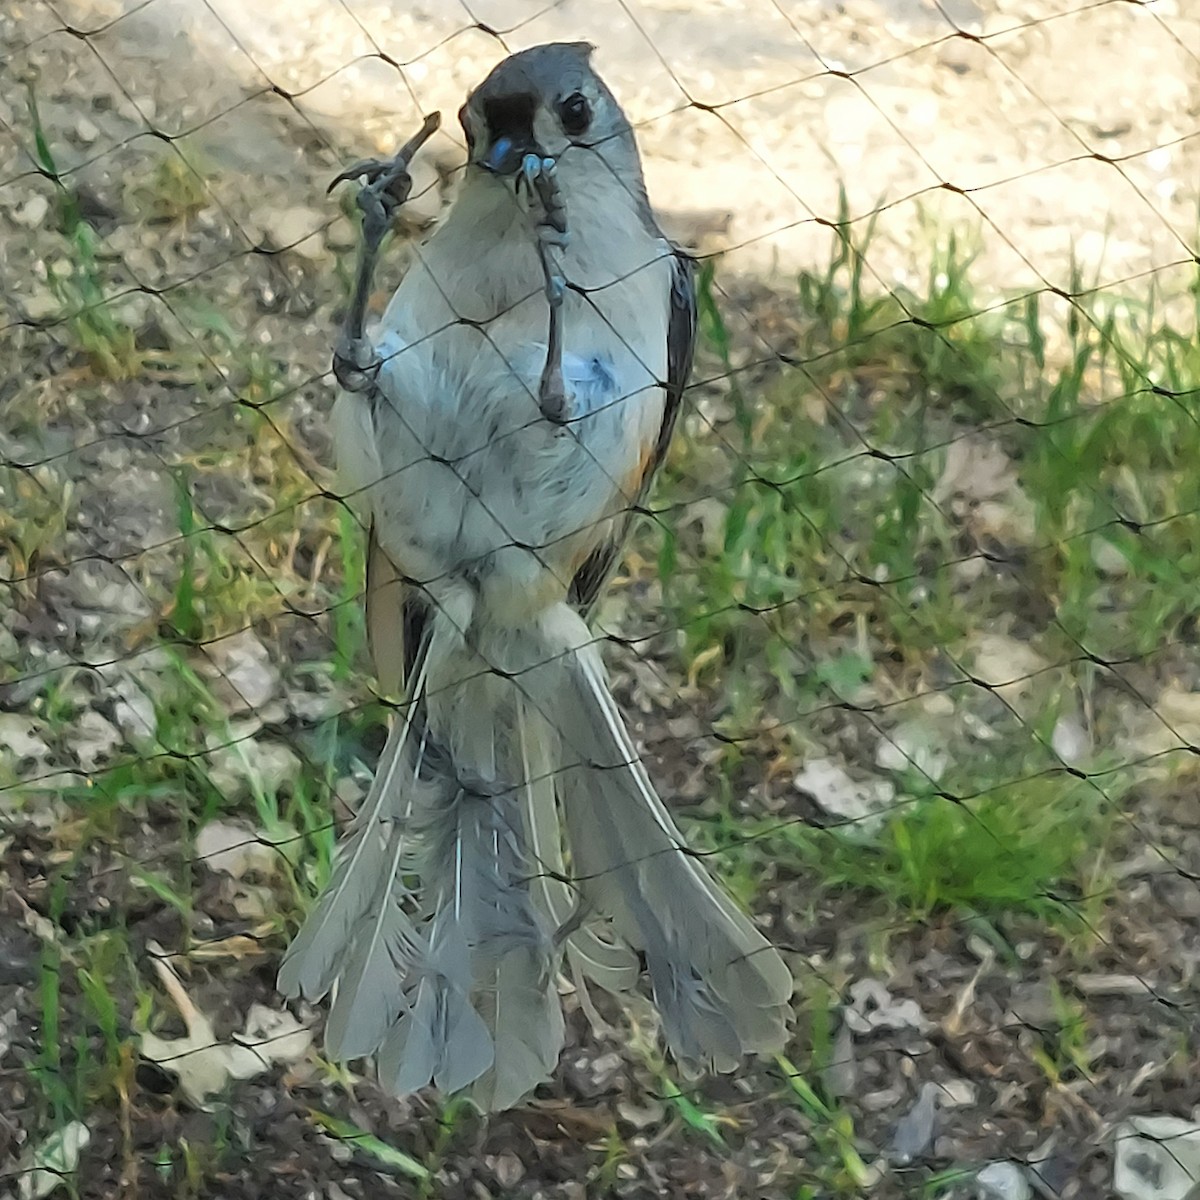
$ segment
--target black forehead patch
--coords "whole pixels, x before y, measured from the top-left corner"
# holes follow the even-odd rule
[[[493,137],[504,135],[515,137],[523,134],[527,135],[532,130],[537,101],[532,94],[519,92],[487,98],[484,102],[483,113],[489,130]]]

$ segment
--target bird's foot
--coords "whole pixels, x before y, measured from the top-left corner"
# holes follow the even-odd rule
[[[440,114],[434,113],[425,119],[421,129],[390,160],[368,159],[356,163],[337,176],[330,185],[330,191],[341,182],[366,178],[355,199],[362,214],[362,237],[353,293],[333,355],[333,371],[340,385],[350,392],[365,392],[373,386],[380,364],[379,356],[365,334],[366,310],[380,248],[396,213],[408,198],[413,185],[407,167],[417,151],[440,125]]]

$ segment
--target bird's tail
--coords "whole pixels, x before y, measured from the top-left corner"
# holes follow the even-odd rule
[[[643,956],[668,1043],[679,1060],[721,1071],[733,1069],[747,1053],[780,1051],[786,1040],[792,977],[778,953],[715,882],[690,850],[649,780],[611,696],[596,646],[588,641],[582,622],[564,606],[548,616],[558,631],[557,641],[574,646],[528,674],[525,730],[540,728],[541,739],[556,745],[557,769],[552,793],[541,784],[536,767],[526,773],[528,817],[539,859],[557,874],[550,818],[532,815],[556,806],[565,836],[571,885],[583,924],[566,942],[573,971],[613,991],[627,990],[638,975],[636,951]]]
[[[434,1082],[444,1093],[469,1089],[484,1110],[509,1108],[552,1073],[565,1035],[556,981],[564,952],[575,976],[620,993],[636,985],[643,955],[668,1042],[680,1059],[729,1070],[748,1052],[778,1050],[784,1043],[792,978],[776,952],[690,854],[635,754],[582,621],[564,605],[549,610],[527,631],[474,629],[438,615],[417,659],[406,717],[395,722],[370,792],[335,859],[332,878],[282,963],[280,990],[314,1000],[333,992],[325,1045],[335,1060],[377,1054],[382,1084],[401,1094]]]

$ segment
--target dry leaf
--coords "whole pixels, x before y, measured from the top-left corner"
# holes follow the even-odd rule
[[[292,1063],[304,1057],[312,1043],[312,1031],[301,1025],[288,1011],[275,1011],[258,1004],[251,1005],[244,1028],[229,1044],[218,1041],[211,1021],[192,1003],[178,977],[165,960],[162,949],[151,942],[154,966],[164,987],[183,1019],[187,1032],[183,1038],[165,1039],[146,1031],[141,1034],[141,1051],[146,1058],[166,1068],[178,1077],[182,1092],[195,1104],[203,1108],[209,1097],[223,1090],[230,1080],[251,1078],[266,1071],[275,1063]]]
[[[879,1029],[914,1029],[921,1032],[927,1031],[931,1025],[914,999],[896,1000],[882,982],[872,979],[864,979],[856,982],[850,989],[851,1003],[844,1012],[845,1022],[855,1034],[862,1036]]]

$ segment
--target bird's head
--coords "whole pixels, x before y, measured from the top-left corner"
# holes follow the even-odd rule
[[[559,161],[589,152],[599,155],[610,170],[631,184],[640,185],[642,171],[629,123],[613,95],[591,66],[592,45],[584,42],[544,44],[516,53],[496,66],[480,86],[472,92],[458,114],[467,139],[470,167],[504,178],[517,178],[525,156],[531,153]]]

